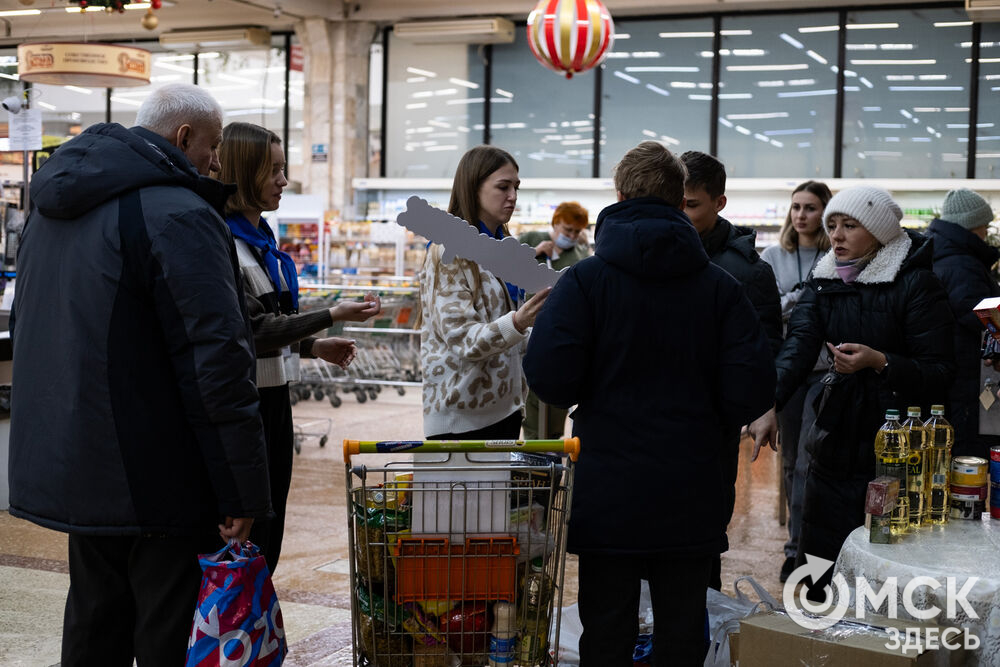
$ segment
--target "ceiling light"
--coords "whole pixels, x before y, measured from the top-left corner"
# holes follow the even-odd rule
[[[860,24],[847,24],[847,30],[887,29],[894,29],[899,28],[899,24],[894,22],[889,23],[882,23]]]
[[[894,66],[899,65],[903,66],[916,65],[936,65],[936,59],[914,59],[904,60],[882,59],[851,59],[851,65],[877,65]]]
[[[26,9],[24,10],[8,10],[0,11],[0,17],[28,16],[37,15],[41,14],[41,11],[37,9]]]
[[[778,71],[803,70],[809,68],[809,64],[788,64],[784,65],[732,65],[726,67],[727,71]]]
[[[663,38],[709,38],[714,37],[715,33],[711,31],[691,31],[687,32],[660,32],[658,37]]]
[[[971,21],[954,21],[952,22],[934,22],[933,26],[938,28],[949,27],[953,27],[970,26],[974,23]]]
[[[781,33],[779,36],[780,38],[789,44],[798,49],[804,48],[803,44],[789,35],[785,33]]]

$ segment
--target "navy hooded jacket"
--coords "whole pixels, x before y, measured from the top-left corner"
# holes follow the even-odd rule
[[[523,366],[529,385],[544,402],[564,407],[576,404],[573,433],[582,439],[569,530],[569,549],[576,553],[665,553],[707,555],[724,551],[732,483],[725,472],[737,454],[723,446],[727,431],[762,414],[771,406],[776,373],[768,341],[743,287],[725,271],[709,261],[696,231],[683,213],[660,198],[624,200],[603,210],[597,220],[595,256],[579,261],[560,278],[535,322]]]
[[[14,358],[9,473],[11,514],[57,530],[102,535],[155,534],[196,534],[215,527],[221,517],[260,517],[270,510],[266,457],[253,377],[254,353],[238,278],[234,246],[228,228],[206,198],[221,206],[227,194],[219,182],[200,176],[183,154],[153,132],[99,123],[64,145],[42,166],[31,181],[31,210],[20,245],[12,333]]]

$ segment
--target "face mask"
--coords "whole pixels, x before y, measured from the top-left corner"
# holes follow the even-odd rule
[[[566,250],[573,248],[575,246],[576,242],[572,239],[561,233],[560,233],[555,240],[555,244],[561,249]]]

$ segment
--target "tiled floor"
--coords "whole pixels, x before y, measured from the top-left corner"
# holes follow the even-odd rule
[[[422,435],[419,393],[412,391],[401,397],[390,389],[362,406],[350,397],[336,410],[325,401],[300,402],[294,409],[296,422],[303,425],[305,437],[301,453],[296,458],[282,558],[273,580],[281,602],[290,652],[285,664],[291,667],[340,667],[352,664],[345,482],[345,474],[340,443],[344,439],[415,439]],[[62,615],[68,584],[65,536],[0,513],[0,666],[50,666],[58,663]],[[776,596],[781,594],[777,576],[783,557],[784,530],[777,522],[776,456],[768,450],[751,468],[748,457],[750,442],[743,440],[736,513],[729,530],[731,550],[723,556],[723,588],[730,591],[735,578],[749,573]],[[575,601],[575,559],[568,557],[565,605]],[[325,419],[332,419],[328,444],[321,449],[314,435],[326,429]]]

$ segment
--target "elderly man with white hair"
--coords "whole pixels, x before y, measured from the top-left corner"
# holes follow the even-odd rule
[[[31,180],[31,209],[21,243],[11,330],[14,352],[10,470],[10,514],[69,534],[70,587],[64,619],[62,665],[183,665],[201,575],[197,554],[217,550],[228,539],[245,540],[254,519],[270,512],[266,457],[254,380],[254,353],[231,235],[219,214],[229,190],[207,174],[217,168],[223,116],[215,99],[194,85],[167,85],[153,92],[139,110],[136,127],[127,129],[115,123],[94,125],[58,149]]]

